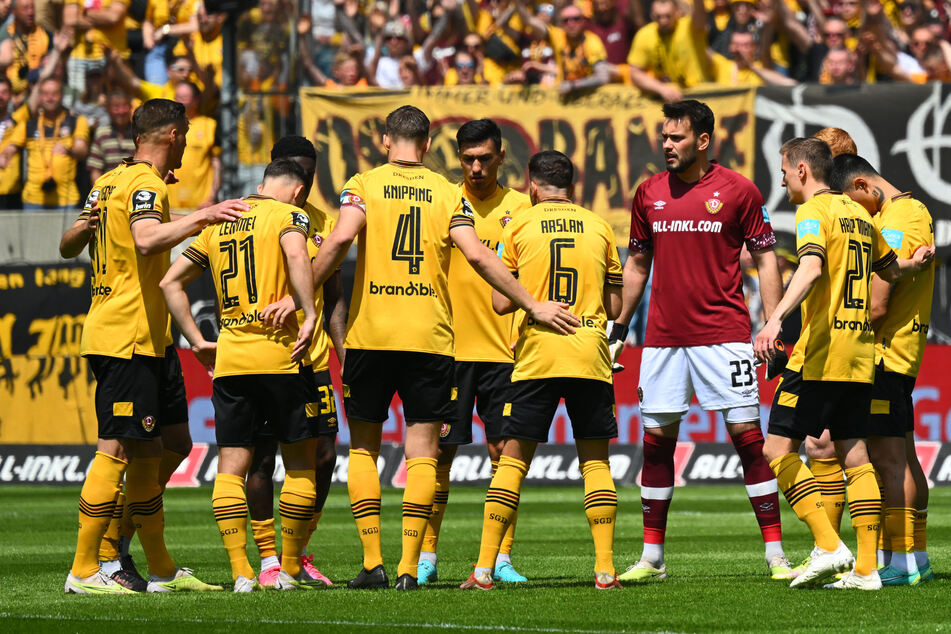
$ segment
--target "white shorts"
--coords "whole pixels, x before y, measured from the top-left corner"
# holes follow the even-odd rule
[[[727,423],[759,421],[760,400],[752,344],[736,342],[704,346],[684,347],[645,347],[642,354],[638,394],[643,426],[648,427],[661,427],[679,421],[688,410],[691,399],[695,393],[702,408],[708,411],[721,411]]]

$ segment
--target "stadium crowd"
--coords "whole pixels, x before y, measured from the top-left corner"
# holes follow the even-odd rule
[[[710,82],[723,85],[849,84],[885,81],[920,82],[948,79],[951,62],[947,6],[933,0],[782,0],[587,0],[576,3],[532,3],[521,0],[389,0],[263,0],[237,20],[239,107],[239,164],[264,167],[275,139],[294,128],[293,95],[298,86],[402,88],[417,85],[470,85],[535,84],[555,88],[565,95],[609,83],[626,84],[669,102],[681,99],[683,89]],[[226,14],[208,12],[201,1],[116,0],[0,0],[0,114],[0,209],[75,209],[94,179],[132,153],[131,112],[144,100],[162,96],[186,104],[192,123],[185,163],[170,191],[173,208],[204,208],[217,201],[221,179],[215,116],[222,82],[222,31]]]

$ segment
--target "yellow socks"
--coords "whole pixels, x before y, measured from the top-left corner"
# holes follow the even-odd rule
[[[884,533],[887,533],[889,540],[885,545],[892,553],[911,553],[915,551],[914,532],[914,520],[915,510],[911,508],[885,508],[884,513]]]
[[[876,480],[873,466],[868,463],[863,465],[845,470],[851,520],[857,536],[857,548],[854,569],[857,574],[867,575],[877,568],[876,552],[879,536],[881,509],[881,498]]]
[[[838,536],[840,531],[841,519],[845,507],[846,497],[846,487],[845,478],[841,467],[836,457],[827,459],[810,459],[810,469],[819,487],[825,511],[833,528]]]
[[[279,501],[279,510],[281,518],[282,548],[281,568],[294,578],[300,574],[300,554],[308,536],[308,528],[314,516],[314,507],[316,498],[315,481],[315,472],[311,470],[288,470],[286,474]]]
[[[276,534],[274,518],[270,518],[266,520],[251,520],[252,535],[260,556],[262,560],[268,557],[277,555],[276,544]]]
[[[502,540],[499,551],[499,555],[511,555],[514,544],[514,536],[517,523],[518,515],[516,510],[509,523]],[[498,461],[492,461],[492,475],[494,476],[498,468]]]
[[[220,473],[216,476],[212,499],[214,515],[231,564],[233,581],[242,575],[248,579],[254,579],[255,575],[248,559],[246,548],[248,512],[244,478],[236,475]]]
[[[499,462],[499,466],[487,492],[484,510],[484,522],[479,557],[475,568],[480,569],[494,570],[501,541],[517,510],[522,482],[528,470],[528,465],[523,461],[503,455]]]
[[[925,509],[917,509],[914,511],[913,524],[913,533],[914,551],[919,552],[927,552],[927,543],[926,534],[928,510],[926,507]]]
[[[776,477],[778,486],[799,519],[806,523],[813,535],[816,545],[827,551],[834,551],[838,546],[838,537],[823,507],[823,502],[819,486],[809,469],[800,459],[798,453],[789,453],[772,461],[769,465]]]
[[[300,551],[302,557],[306,552],[307,546],[317,526],[322,515],[322,511],[315,511],[312,516],[311,520],[307,527],[306,535]]]
[[[436,485],[432,512],[426,529],[422,547],[422,552],[434,553],[436,552],[441,526],[449,496],[451,465],[436,465]]]
[[[365,450],[351,449],[349,453],[348,470],[348,490],[352,511],[362,545],[364,557],[363,562],[364,569],[370,570],[383,563],[382,557],[380,535],[381,488],[376,463],[378,455]]]
[[[95,574],[99,569],[98,556],[100,545],[112,519],[113,511],[127,463],[117,458],[101,452],[97,452],[87,475],[81,491],[79,503],[79,526],[76,551],[71,571],[76,577],[84,578]]]
[[[125,509],[125,496],[121,491],[117,496],[113,509],[111,519],[101,542],[98,555],[99,561],[113,561],[118,560],[120,556],[119,549],[120,527]]]
[[[150,573],[160,577],[170,577],[176,573],[176,567],[167,550],[164,538],[164,512],[161,486],[159,480],[160,458],[135,458],[130,461],[126,474],[126,489],[127,504],[147,560]]]
[[[585,494],[584,499],[585,514],[587,518],[594,542],[596,558],[595,573],[607,572],[613,575],[615,571],[613,563],[613,547],[615,523],[617,512],[617,496],[615,486],[610,473],[608,460],[590,460],[581,464],[581,470],[584,481]]]
[[[398,577],[406,573],[416,578],[420,550],[432,510],[436,484],[436,458],[415,458],[406,460],[407,476],[402,505],[402,551],[397,573]]]

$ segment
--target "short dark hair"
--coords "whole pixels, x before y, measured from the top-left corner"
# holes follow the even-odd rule
[[[0,74],[0,84],[5,84],[12,92],[12,83],[9,79],[5,74]]]
[[[426,140],[430,133],[430,120],[419,108],[409,105],[404,105],[388,114],[385,124],[385,130],[387,135],[395,139],[403,139],[421,142]]]
[[[201,91],[199,87],[193,82],[189,80],[181,82],[181,85],[185,85],[191,89],[193,98],[200,99]]]
[[[294,158],[301,157],[313,159],[315,162],[317,157],[315,148],[312,142],[308,139],[302,136],[294,135],[288,135],[279,139],[272,148],[270,155],[272,161],[283,158]]]
[[[107,96],[107,100],[118,99],[122,99],[126,101],[131,102],[132,98],[127,92],[121,89],[116,88],[110,90]]]
[[[828,184],[833,189],[839,191],[846,191],[852,189],[853,180],[857,177],[876,177],[881,176],[866,159],[856,154],[839,154],[833,158],[833,165]]]
[[[794,165],[801,162],[808,165],[815,180],[825,184],[830,184],[829,179],[832,171],[833,159],[831,150],[826,142],[816,138],[806,138],[798,137],[786,141],[780,149],[780,154],[786,156],[787,162]]]
[[[302,167],[295,161],[289,158],[280,158],[271,162],[265,170],[263,180],[266,181],[272,178],[288,177],[296,180],[305,187],[308,183],[308,176]]]
[[[476,120],[472,120],[465,123],[459,128],[456,135],[457,149],[461,151],[464,146],[480,144],[489,140],[493,141],[497,150],[501,150],[502,144],[502,138],[501,129],[493,120],[486,118]]]
[[[566,189],[571,186],[574,175],[574,168],[570,159],[563,153],[553,150],[548,150],[537,153],[530,158],[529,165],[529,176],[532,181],[549,185],[561,189]]]
[[[134,136],[144,136],[159,131],[167,126],[182,122],[187,120],[184,105],[168,99],[150,99],[137,108],[133,115]]]
[[[666,104],[662,107],[663,114],[666,119],[681,120],[685,119],[689,121],[691,128],[696,136],[707,133],[712,139],[715,125],[715,117],[711,109],[705,104],[699,101],[690,99]]]

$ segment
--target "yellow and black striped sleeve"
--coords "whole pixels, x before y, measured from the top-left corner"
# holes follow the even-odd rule
[[[605,282],[607,285],[623,287],[623,271],[616,245],[615,246],[612,232],[605,236],[608,241],[607,250],[607,264],[605,278]]]
[[[893,262],[897,260],[897,256],[892,247],[888,243],[882,234],[880,229],[876,226],[874,229],[872,237],[872,257],[873,259],[872,270],[877,272],[885,269]]]
[[[461,197],[451,217],[449,227],[451,229],[461,226],[465,226],[474,227],[474,213],[470,204],[464,197]]]
[[[163,211],[161,208],[161,197],[159,192],[144,188],[136,188],[131,195],[129,203],[129,217],[130,225],[138,221],[146,219],[155,219],[161,222],[163,219]]]
[[[893,250],[889,249],[888,253],[887,253],[877,260],[872,265],[872,270],[876,272],[881,271],[885,269],[898,259],[897,256]]]
[[[797,255],[799,259],[807,255],[814,255],[820,257],[825,263],[826,257],[826,251],[822,246],[812,243],[805,243],[797,249]]]
[[[185,257],[198,266],[203,269],[209,268],[208,247],[208,229],[202,231],[182,254]]]
[[[296,232],[302,234],[306,240],[310,235],[310,221],[306,213],[298,211],[291,211],[284,223],[279,234],[280,238],[289,233]]]

